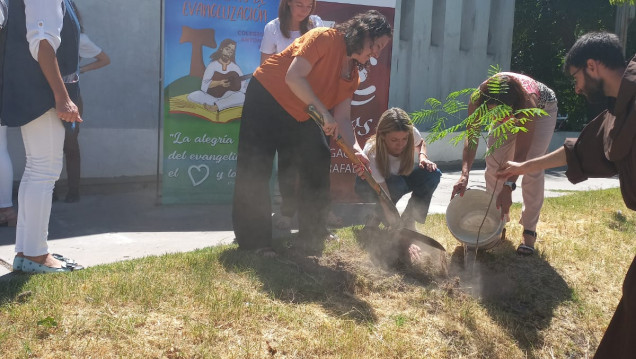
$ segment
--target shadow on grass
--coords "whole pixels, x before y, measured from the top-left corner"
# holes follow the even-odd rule
[[[516,254],[516,247],[507,239],[491,250],[477,252],[476,261],[469,261],[464,268],[464,249],[459,245],[451,255],[451,275],[459,276],[462,289],[480,299],[490,316],[518,342],[521,348],[531,353],[533,348],[543,347],[543,339],[539,333],[544,329],[549,327],[556,308],[562,303],[573,299],[573,291],[560,275],[539,253],[531,256],[521,256]]]
[[[11,272],[0,277],[0,307],[6,303],[11,302],[17,300],[22,300],[23,296],[27,295],[28,297],[29,293],[23,293],[22,287],[29,281],[30,275],[22,273]]]
[[[347,269],[320,264],[320,257],[303,253],[303,251],[280,248],[276,245],[278,256],[273,258],[267,258],[250,251],[245,251],[234,248],[223,251],[219,257],[219,261],[226,270],[241,273],[248,271],[254,274],[263,285],[262,289],[274,299],[291,303],[315,303],[319,304],[334,317],[350,319],[359,323],[374,322],[378,320],[372,307],[366,302],[358,298],[354,293],[356,275]]]

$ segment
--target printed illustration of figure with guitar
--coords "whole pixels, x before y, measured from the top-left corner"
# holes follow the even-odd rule
[[[217,51],[210,56],[211,60],[206,68],[202,79],[201,90],[190,93],[187,97],[189,101],[201,104],[208,110],[213,112],[217,112],[231,107],[242,106],[245,98],[245,93],[246,86],[242,83],[251,77],[251,74],[243,75],[242,71],[235,61],[236,42],[229,38],[222,41]]]

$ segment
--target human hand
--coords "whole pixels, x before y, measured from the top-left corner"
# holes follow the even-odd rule
[[[366,180],[366,176],[365,173],[370,170],[368,170],[370,162],[370,161],[366,155],[362,152],[356,152],[355,154],[360,163],[356,161],[353,162],[354,170],[359,177]]]
[[[512,161],[508,161],[498,169],[495,176],[499,179],[506,179],[509,177],[521,175],[528,171],[525,170],[526,162],[522,162],[520,163]]]
[[[453,185],[453,190],[451,196],[451,200],[458,194],[463,197],[465,191],[467,187],[468,179],[468,175],[466,175],[462,174],[454,186]]]
[[[437,164],[432,161],[431,161],[427,158],[424,159],[419,162],[419,167],[423,169],[425,169],[430,172],[437,170]]]
[[[322,113],[322,114],[324,121],[322,128],[324,132],[327,136],[332,136],[336,138],[338,137],[338,125],[334,118],[333,117],[330,112],[327,111],[326,113]]]
[[[411,244],[408,248],[408,253],[411,264],[415,264],[416,262],[420,261],[421,257],[421,248],[415,244]]]
[[[496,201],[496,205],[497,209],[501,209],[501,218],[503,219],[507,218],[512,203],[511,194],[512,192],[509,186],[503,186],[502,190],[500,191]]]
[[[63,121],[68,122],[83,122],[79,114],[79,110],[75,103],[71,99],[67,97],[64,101],[56,102],[56,110],[58,118]]]

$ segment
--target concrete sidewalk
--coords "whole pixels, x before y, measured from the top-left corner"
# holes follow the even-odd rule
[[[51,252],[63,254],[86,266],[91,266],[147,256],[189,251],[210,246],[232,243],[234,237],[231,221],[231,205],[159,205],[156,185],[147,183],[129,184],[90,186],[83,190],[81,201],[77,203],[54,202],[49,229],[49,248]],[[562,195],[564,191],[580,191],[618,187],[618,179],[593,179],[574,185],[567,181],[562,170],[546,172],[546,197]],[[431,203],[430,213],[445,213],[453,186],[461,174],[457,171],[445,171]],[[0,226],[0,279],[9,275],[14,255],[15,228]],[[334,211],[344,219],[344,225],[362,224],[366,205],[354,204],[335,204]],[[472,170],[469,187],[485,187],[482,170]],[[521,202],[521,192],[518,188],[513,194],[513,201]],[[401,211],[406,204],[407,198],[403,198],[397,205]]]

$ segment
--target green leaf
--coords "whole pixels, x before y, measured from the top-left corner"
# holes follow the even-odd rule
[[[490,135],[494,139],[485,154],[490,155],[504,144],[511,136],[521,132],[527,132],[526,123],[536,117],[548,115],[544,110],[537,108],[526,108],[515,111],[509,106],[499,101],[499,105],[489,108],[485,101],[475,109],[473,113],[463,118],[461,116],[468,108],[468,102],[484,94],[480,93],[479,89],[468,88],[452,92],[445,98],[444,102],[434,98],[426,99],[424,108],[411,114],[414,123],[431,122],[432,126],[426,138],[428,143],[432,143],[450,136],[449,142],[456,145],[467,140],[470,147],[477,146],[480,138],[487,139]],[[489,93],[506,93],[509,89],[506,83],[498,81],[490,81],[488,87]],[[498,65],[492,65],[489,71],[491,77],[502,71]],[[461,120],[458,124],[451,126],[446,125],[451,120]]]

